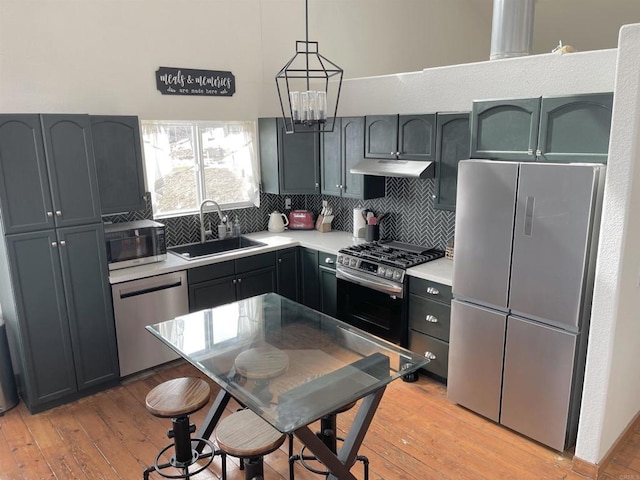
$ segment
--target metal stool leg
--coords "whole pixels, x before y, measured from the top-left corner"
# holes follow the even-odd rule
[[[184,415],[172,419],[172,428],[167,433],[168,438],[172,438],[175,441],[163,448],[157,455],[153,465],[149,466],[143,473],[143,479],[148,480],[151,472],[155,472],[165,478],[178,479],[183,478],[188,479],[208,468],[217,452],[212,442],[206,439],[200,438],[191,438],[191,433],[195,432],[195,425],[190,424],[188,415]],[[192,449],[192,442],[204,443],[210,447],[211,452],[203,453],[199,453],[194,449]],[[168,463],[159,463],[161,456],[171,448],[175,450]],[[206,463],[198,468],[194,472],[189,472],[189,467],[193,465],[200,459],[209,459]],[[161,471],[173,466],[176,470],[182,470],[181,474],[172,475]],[[224,474],[223,478],[226,478],[226,473],[223,469]]]

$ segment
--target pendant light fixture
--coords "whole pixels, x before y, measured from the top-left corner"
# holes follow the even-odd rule
[[[286,133],[307,133],[332,132],[334,128],[342,82],[343,70],[318,52],[318,42],[310,42],[308,32],[308,0],[305,0],[305,41],[296,41],[296,53],[276,75],[276,84],[285,127]]]

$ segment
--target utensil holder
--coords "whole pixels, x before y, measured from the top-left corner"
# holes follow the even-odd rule
[[[365,240],[369,242],[373,241],[377,241],[379,238],[379,225],[375,224],[377,225],[366,225],[365,236]]]

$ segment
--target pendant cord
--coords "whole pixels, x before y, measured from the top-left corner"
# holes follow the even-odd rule
[[[307,90],[311,89],[310,88],[309,75],[309,44],[308,23],[309,25],[308,16],[308,0],[305,0],[305,29],[306,51],[306,78]]]

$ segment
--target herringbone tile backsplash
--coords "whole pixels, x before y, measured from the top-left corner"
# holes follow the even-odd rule
[[[267,230],[268,214],[277,211],[285,213],[285,196],[292,199],[292,209],[310,209],[316,216],[322,209],[322,200],[326,200],[332,206],[335,216],[332,226],[334,230],[353,232],[353,209],[360,206],[372,210],[377,214],[387,213],[381,224],[381,238],[444,249],[453,239],[455,218],[454,212],[434,209],[433,195],[435,190],[435,183],[433,179],[386,178],[386,196],[379,199],[363,201],[323,195],[283,195],[261,194],[261,207],[240,209],[226,212],[232,221],[237,216],[245,233]],[[179,217],[158,219],[167,226],[167,242],[169,246],[198,242],[200,238],[200,229],[198,215],[189,215]],[[120,222],[153,218],[151,204],[147,201],[147,208],[141,211],[131,212],[125,215],[106,216],[102,219],[107,222]],[[207,213],[205,222],[215,226],[219,221],[216,213]]]

